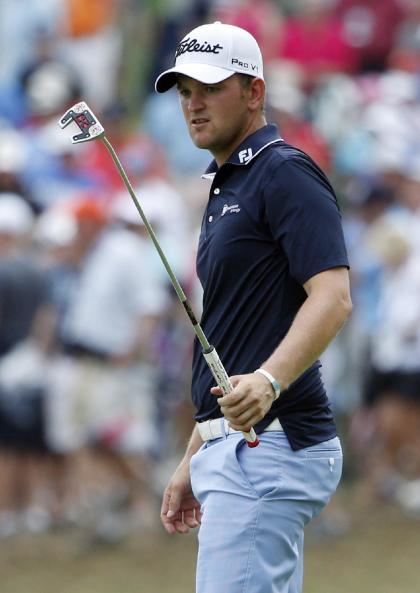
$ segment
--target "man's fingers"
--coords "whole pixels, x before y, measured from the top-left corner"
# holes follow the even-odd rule
[[[234,391],[226,395],[218,398],[217,403],[218,401],[219,406],[230,407],[241,405],[245,408],[246,406],[244,400],[245,394],[238,392]]]
[[[165,529],[168,534],[173,534],[177,532],[175,525],[172,521],[166,520],[167,519],[163,517],[161,518],[162,522],[162,523]]]
[[[185,524],[192,528],[198,527],[199,523],[197,519],[195,514],[194,509],[189,509],[191,510],[184,511],[184,515],[183,520]]]
[[[178,513],[172,518],[164,517],[162,521],[166,531],[170,534],[178,533],[181,534],[185,534],[189,533],[190,528],[194,528],[198,527],[200,523],[195,517],[193,511],[190,512]]]
[[[257,414],[255,410],[246,409],[242,411],[235,409],[234,412],[225,417],[232,423],[233,422],[237,424],[243,425],[247,423],[250,424],[254,421]]]
[[[189,533],[189,528],[184,522],[180,521],[175,521],[174,524],[175,529],[177,533],[181,534],[185,534]]]
[[[187,534],[191,528],[197,528],[201,522],[201,513],[199,505],[192,495],[185,495],[172,486],[164,492],[161,510],[161,521],[167,533],[172,534],[176,533],[183,534]]]
[[[177,512],[174,516],[170,518],[167,516],[162,516],[162,522],[165,529],[169,534],[173,534],[177,533],[182,534],[187,534],[190,528],[196,528],[199,524],[194,517],[190,517],[187,519],[181,512]]]
[[[178,511],[180,504],[181,496],[177,495],[175,491],[171,489],[166,489],[163,495],[161,510],[161,516],[172,516]]]
[[[173,534],[177,532],[175,525],[176,521],[182,520],[182,516],[181,512],[176,513],[172,516],[168,516],[168,509],[167,505],[163,504],[161,511],[161,521],[165,529],[169,534]]]
[[[172,490],[172,491],[169,498],[167,511],[165,515],[169,518],[172,518],[176,516],[179,511],[181,505],[182,495],[178,491],[174,490]]]
[[[236,376],[231,376],[229,379],[233,387],[236,387],[239,383],[242,376],[243,375],[234,375]]]
[[[228,378],[233,388],[235,388],[238,384],[240,380],[241,376],[239,375],[237,376],[233,376]],[[221,388],[217,386],[210,388],[210,391],[213,395],[218,396],[222,396],[223,392]]]
[[[231,429],[240,431],[245,432],[249,432],[254,424],[256,424],[256,422],[252,422],[240,423],[239,424],[231,421],[229,421],[229,425]]]
[[[216,396],[221,396],[223,392],[222,391],[220,387],[212,387],[210,390],[211,393]]]
[[[165,529],[169,533],[174,533],[177,531],[174,526],[177,519],[180,518],[181,520],[181,514],[179,511],[181,501],[181,497],[175,492],[171,490],[167,490],[164,492],[163,499],[161,509],[161,521]]]

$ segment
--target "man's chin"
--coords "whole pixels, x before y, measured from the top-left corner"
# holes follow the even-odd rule
[[[202,149],[208,149],[211,145],[211,139],[207,136],[209,135],[205,134],[201,131],[202,132],[192,129],[189,130],[189,131],[191,139],[196,147]]]
[[[192,136],[191,137],[193,142],[196,147],[201,149],[205,149],[209,150],[211,146],[211,143],[207,140],[203,138]]]

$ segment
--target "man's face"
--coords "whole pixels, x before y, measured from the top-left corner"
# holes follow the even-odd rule
[[[183,112],[191,138],[197,147],[209,150],[218,162],[224,162],[232,153],[246,135],[250,121],[250,113],[248,107],[248,97],[247,90],[241,85],[240,78],[234,75],[219,83],[207,85],[184,75],[179,75],[177,86]]]

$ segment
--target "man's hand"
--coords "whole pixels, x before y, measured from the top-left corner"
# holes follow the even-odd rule
[[[226,396],[220,397],[217,400],[221,408],[223,414],[233,429],[247,432],[268,413],[273,403],[273,389],[271,383],[262,375],[251,373],[251,374],[232,376],[230,380],[234,390]],[[221,396],[223,391],[218,387],[212,387],[211,393],[217,396]]]
[[[200,505],[194,496],[191,487],[189,468],[189,462],[182,461],[173,475],[164,493],[161,511],[161,520],[166,531],[170,534],[178,533],[183,534],[188,533],[190,528],[196,528],[201,522],[201,516]]]

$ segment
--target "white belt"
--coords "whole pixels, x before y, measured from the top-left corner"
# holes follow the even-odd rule
[[[223,437],[229,434],[237,433],[242,431],[235,430],[229,427],[228,421],[224,418],[208,420],[197,424],[198,430],[203,441],[206,441]],[[278,418],[276,418],[263,430],[264,432],[271,431],[283,431],[283,429]]]

